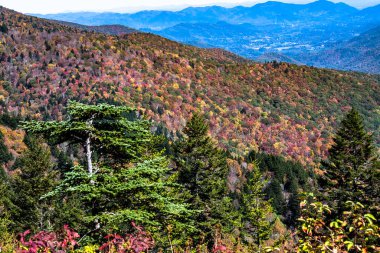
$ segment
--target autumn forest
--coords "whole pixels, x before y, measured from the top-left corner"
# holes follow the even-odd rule
[[[346,72],[277,62],[257,63],[220,49],[203,49],[174,42],[152,34],[133,31],[129,34],[114,36],[67,26],[63,24],[22,14],[0,6],[0,252],[176,252],[219,253],[226,252],[380,252],[380,246],[380,145],[380,76],[354,72]]]

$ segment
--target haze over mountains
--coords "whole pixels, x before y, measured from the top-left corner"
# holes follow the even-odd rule
[[[365,71],[372,73],[380,73],[380,26],[377,27],[347,41],[332,47],[313,54],[314,53],[305,54],[303,58],[304,63],[320,67],[326,67],[340,69],[353,69]]]
[[[287,59],[291,62],[347,70],[353,70],[372,73],[378,73],[380,62],[373,57],[366,58],[360,57],[360,53],[351,48],[346,57],[348,62],[365,61],[364,64],[337,64],[335,60],[336,54],[332,55],[330,60],[325,53],[335,49],[344,52],[345,48],[339,49],[339,45],[343,44],[360,35],[380,25],[380,5],[360,10],[343,3],[333,3],[325,0],[322,0],[307,4],[289,4],[272,1],[248,7],[239,6],[232,8],[226,8],[217,6],[203,7],[192,7],[179,11],[143,11],[132,14],[110,13],[68,13],[48,15],[36,15],[44,18],[62,20],[87,25],[105,25],[116,24],[128,26],[142,31],[155,33],[170,39],[189,44],[202,47],[217,47],[225,49],[245,57],[262,61],[267,61],[279,59]],[[380,45],[380,41],[372,41],[368,45],[367,51],[376,50]],[[323,54],[324,60],[317,58],[319,52]],[[364,34],[362,40],[369,37]],[[375,36],[371,38],[379,38]]]

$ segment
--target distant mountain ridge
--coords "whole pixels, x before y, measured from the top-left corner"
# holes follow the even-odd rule
[[[330,49],[328,49],[312,54],[302,55],[298,58],[302,58],[305,63],[319,67],[326,67],[336,69],[350,70],[373,73],[380,73],[380,25],[346,42],[341,43]]]
[[[322,19],[328,20],[359,13],[359,10],[344,3],[335,3],[320,0],[309,4],[291,4],[272,1],[257,4],[251,7],[247,7],[239,6],[231,8],[227,8],[218,6],[198,7],[191,7],[178,11],[142,11],[131,14],[114,13],[110,12],[102,13],[83,12],[73,13],[51,14],[44,15],[36,14],[31,14],[43,18],[67,21],[87,25],[96,25],[119,24],[139,29],[144,28],[148,28],[156,30],[163,29],[177,25],[181,23],[214,23],[222,21],[234,24],[238,24],[247,23],[255,25],[259,25],[268,24],[274,22],[299,21],[312,21]]]
[[[345,63],[335,64],[328,64],[333,61],[337,54],[329,55],[338,43],[342,44],[363,33],[380,25],[380,5],[359,10],[344,3],[335,3],[325,0],[320,0],[306,4],[292,4],[273,1],[262,3],[249,7],[238,6],[231,8],[217,6],[199,7],[191,7],[178,11],[141,11],[133,14],[113,13],[94,13],[88,12],[55,14],[51,15],[35,15],[40,17],[77,23],[89,26],[98,31],[117,35],[122,34],[125,28],[101,29],[105,25],[121,25],[156,34],[183,43],[206,48],[222,48],[249,59],[264,61],[268,59],[282,59],[288,62],[346,70],[348,69]],[[372,73],[380,68],[380,63],[369,59],[367,63],[371,62],[377,66],[372,67],[368,64],[349,69]],[[354,56],[360,53],[351,47],[350,55]],[[324,60],[315,58],[322,51]],[[368,51],[377,49],[368,48]]]
[[[62,21],[58,21],[58,20],[54,22],[56,22],[60,24],[75,28],[82,29],[80,30],[90,31],[107,34],[112,35],[123,35],[127,34],[140,32],[140,31],[121,25],[106,25],[92,26],[88,26],[70,22]]]

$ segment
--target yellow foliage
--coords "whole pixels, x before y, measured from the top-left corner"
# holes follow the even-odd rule
[[[4,232],[2,228],[0,226],[0,232],[1,230],[0,237],[0,252],[11,253],[11,252],[15,252],[16,244],[15,239],[14,241],[15,236],[11,234],[6,231]]]
[[[273,148],[274,147],[276,151],[281,152],[283,150],[284,146],[284,144],[280,142],[275,142],[277,143],[273,144]]]
[[[174,83],[173,86],[174,89],[179,89],[179,84],[178,83]]]
[[[99,247],[98,245],[87,245],[89,246],[85,246],[82,248],[74,251],[74,252],[79,253],[96,253],[98,251]]]
[[[10,152],[17,156],[26,150],[27,148],[23,141],[25,135],[24,131],[19,129],[15,130],[13,130],[7,127],[0,125],[0,132],[3,134],[4,138],[4,142]]]
[[[201,100],[200,103],[201,108],[206,107],[207,104],[206,104],[204,100]]]

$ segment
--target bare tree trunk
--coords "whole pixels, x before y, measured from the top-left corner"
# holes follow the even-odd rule
[[[93,174],[92,154],[91,147],[91,138],[90,140],[91,135],[91,131],[88,131],[88,135],[86,141],[86,153],[88,169],[89,175],[92,176]],[[90,120],[86,122],[86,124],[88,127],[92,127],[93,122],[93,118],[92,116]]]
[[[86,141],[86,152],[88,171],[88,172],[91,177],[93,174],[93,169],[92,156],[91,145],[91,141],[90,136],[91,138],[91,134],[89,131]],[[95,230],[101,229],[100,228],[100,223],[98,219],[96,219],[94,220],[95,226]],[[88,126],[92,126],[93,121],[92,118],[87,123]],[[93,179],[92,178],[90,182],[93,186],[95,183]]]
[[[88,138],[86,140],[86,153],[87,159],[88,171],[90,175],[91,177],[93,173],[93,167],[91,153],[92,155],[91,146],[90,136],[88,136]]]

